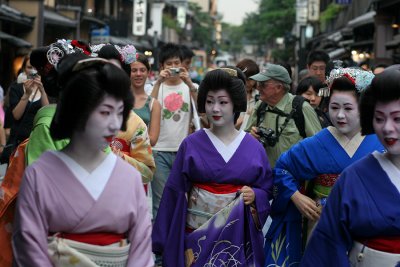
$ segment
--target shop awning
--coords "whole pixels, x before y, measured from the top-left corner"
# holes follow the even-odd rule
[[[336,59],[345,54],[348,51],[344,48],[340,48],[336,49],[328,53],[329,56],[331,60],[334,59]]]
[[[34,17],[29,16],[19,11],[4,4],[0,4],[0,20],[10,21],[11,22],[26,26],[28,26],[32,28]]]
[[[32,46],[32,44],[18,37],[5,33],[0,31],[0,39],[4,40],[8,42],[13,45],[17,46],[18,47],[31,48]]]
[[[109,38],[109,42],[115,45],[124,45],[131,44],[135,45],[135,41],[129,38],[125,37],[110,36]]]
[[[100,26],[105,26],[108,24],[103,21],[94,17],[85,15],[82,17],[82,21],[86,21],[96,24]]]
[[[393,36],[393,40],[386,42],[385,46],[386,46],[387,49],[394,49],[398,47],[399,47],[400,43],[400,34]]]
[[[355,18],[355,19],[349,21],[347,25],[348,27],[355,28],[369,24],[374,23],[374,18],[376,14],[376,12],[375,11],[371,11],[367,13]]]
[[[338,41],[342,40],[343,37],[341,31],[337,31],[327,36],[326,39],[327,39],[331,40],[335,42],[340,42]]]
[[[72,28],[76,28],[78,23],[76,20],[73,20],[56,12],[49,10],[44,10],[44,20],[45,24],[55,25],[58,26]]]

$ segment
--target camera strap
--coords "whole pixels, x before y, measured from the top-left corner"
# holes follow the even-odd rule
[[[269,112],[274,113],[278,115],[276,118],[276,123],[275,127],[276,131],[276,136],[278,139],[279,141],[279,138],[282,133],[287,126],[290,120],[291,119],[292,119],[295,112],[295,111],[293,108],[289,114],[285,113],[282,111],[277,109],[273,109],[271,110],[267,109],[266,112]],[[279,128],[279,120],[280,116],[285,117],[286,117],[284,123]]]

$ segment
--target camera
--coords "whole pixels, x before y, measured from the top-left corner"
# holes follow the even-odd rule
[[[180,71],[180,68],[170,68],[171,74],[172,76],[176,76],[179,75]]]
[[[28,79],[36,79],[34,78],[38,77],[38,72],[35,70],[31,70],[27,76]]]
[[[261,137],[260,138],[259,140],[264,147],[268,146],[273,147],[276,145],[279,140],[279,136],[276,135],[275,131],[270,128],[267,129],[263,127],[259,127],[258,130],[257,134]]]

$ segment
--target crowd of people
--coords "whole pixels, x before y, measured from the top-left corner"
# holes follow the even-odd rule
[[[169,43],[159,49],[159,77],[152,83],[148,83],[151,68],[148,58],[131,45],[120,46],[111,44],[89,45],[81,40],[61,40],[35,49],[25,58],[18,79],[8,89],[0,136],[1,162],[8,165],[0,191],[0,266],[88,266],[160,266],[169,267],[200,266],[363,266],[400,266],[400,214],[395,204],[400,197],[400,65],[376,66],[374,72],[355,67],[332,66],[328,54],[318,50],[310,52],[303,77],[294,84],[290,65],[269,63],[261,70],[257,63],[247,57],[236,64],[209,70],[199,84],[191,80],[190,69],[193,52],[186,46]]]

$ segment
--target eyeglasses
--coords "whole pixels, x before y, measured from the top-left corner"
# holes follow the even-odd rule
[[[86,58],[88,59],[83,59],[78,61],[74,66],[72,69],[72,72],[76,72],[84,69],[98,65],[104,65],[112,62],[102,58]]]
[[[269,81],[267,82],[257,82],[257,86],[262,88],[266,88],[268,86],[278,85],[279,83]]]

